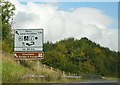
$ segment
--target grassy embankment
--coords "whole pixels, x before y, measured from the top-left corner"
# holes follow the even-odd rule
[[[22,83],[20,82],[25,83],[58,83],[73,82],[77,82],[82,80],[78,79],[68,79],[62,78],[62,74],[63,75],[61,71],[57,70],[55,71],[51,69],[40,63],[39,72],[38,70],[37,63],[34,61],[28,61],[26,65],[25,63],[24,66],[19,64],[20,63],[16,63],[12,57],[14,56],[9,54],[4,54],[3,52],[2,59],[2,82],[4,83],[8,82],[13,83],[17,82],[15,83]],[[37,78],[26,78],[28,77],[23,78],[24,76],[28,76],[29,75],[43,75],[47,77],[43,79],[44,78],[35,79]]]
[[[2,82],[2,63],[1,52],[0,55],[0,85]]]
[[[5,83],[9,83],[7,82],[14,83],[22,83],[20,82],[25,83],[61,83],[74,82],[78,82],[89,81],[89,79],[84,78],[82,79],[83,78],[79,79],[81,78],[77,79],[70,79],[62,78],[63,74],[62,71],[52,68],[54,69],[51,69],[51,68],[40,63],[39,67],[39,71],[38,68],[38,64],[37,66],[38,62],[36,61],[28,61],[22,65],[18,64],[20,63],[15,63],[17,62],[13,59],[13,55],[9,54],[7,54],[3,53],[2,58],[2,66],[0,63],[0,70],[2,69],[2,73],[1,74],[1,70],[0,73],[2,76],[2,82]],[[34,76],[36,75],[43,75],[47,77],[45,78],[30,78],[24,76]],[[105,79],[103,80],[117,80],[117,78],[104,77]],[[95,81],[94,79],[96,78],[91,79],[91,76],[87,75],[85,76],[88,78],[90,77],[90,81]],[[65,73],[64,75],[66,75]],[[1,75],[0,77],[1,79]],[[24,77],[26,78],[23,78]]]

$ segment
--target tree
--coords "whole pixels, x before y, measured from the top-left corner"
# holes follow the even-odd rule
[[[48,42],[44,44],[45,52],[45,59],[42,60],[43,63],[49,66],[51,66],[55,68],[57,68],[63,71],[72,73],[76,73],[77,75],[86,74],[90,74],[89,77],[91,77],[91,73],[93,76],[97,74],[97,75],[101,76],[107,76],[116,77],[120,72],[119,68],[117,68],[120,62],[118,61],[120,60],[118,56],[118,53],[120,56],[120,53],[118,52],[111,51],[107,48],[102,47],[94,42],[93,42],[87,38],[86,39],[85,37],[80,40],[75,40],[74,38],[70,38],[62,40],[56,43],[50,43]]]
[[[2,19],[2,23],[0,24],[2,24],[0,30],[2,30],[2,35],[1,33],[2,37],[2,42],[3,40],[2,45],[2,47],[4,51],[10,51],[8,52],[12,51],[13,43],[13,41],[11,31],[12,31],[11,28],[11,24],[10,24],[12,20],[12,18],[14,14],[15,6],[11,3],[7,1],[1,0],[0,1],[1,5],[1,9],[0,14]]]

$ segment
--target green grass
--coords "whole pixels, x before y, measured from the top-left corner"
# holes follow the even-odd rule
[[[30,72],[30,70],[25,68],[20,65],[15,63],[15,62],[10,59],[6,57],[3,58],[2,56],[2,62],[3,60],[2,65],[2,82],[19,82],[21,77],[25,74]],[[8,57],[9,57],[9,56],[8,55]]]
[[[28,61],[24,62],[27,64],[21,65],[17,63],[16,62],[13,57],[13,55],[9,54],[7,54],[3,53],[2,58],[2,65],[0,60],[0,75],[3,75],[1,76],[3,77],[0,76],[0,81],[1,79],[2,78],[2,82],[5,83],[64,83],[77,82],[81,82],[88,81],[89,79],[87,79],[89,75],[87,75],[87,74],[83,76],[86,78],[76,79],[70,79],[62,78],[62,74],[63,75],[61,71],[56,69],[57,70],[53,70],[49,68],[50,67],[43,65],[40,61],[39,66],[39,71],[38,68],[38,62],[36,61]],[[48,76],[44,79],[40,79],[30,78],[28,79],[29,78],[22,79],[24,78],[22,77],[26,75],[41,75]],[[105,77],[105,80],[117,80],[117,78],[115,78]],[[91,81],[95,81],[95,80],[90,78],[90,80]]]
[[[60,77],[62,76],[62,72],[58,70],[59,71],[55,70],[57,71],[52,70],[46,66],[40,63],[39,68],[40,68],[38,72],[38,63],[35,61],[28,61],[26,62],[28,67],[25,67],[15,62],[13,58],[13,55],[7,54],[3,54],[2,57],[2,82],[5,83],[60,83],[73,82],[80,81],[80,79],[67,79]],[[35,74],[47,76],[47,78],[43,79],[37,79],[33,78],[27,79],[28,78],[24,79],[22,78],[23,76],[28,75],[28,74],[35,75]]]
[[[111,81],[115,80],[118,80],[118,78],[114,77],[103,77],[107,80],[113,80]]]
[[[0,61],[0,85],[2,82],[2,65]]]
[[[1,48],[0,51],[0,85],[2,82],[2,59]]]

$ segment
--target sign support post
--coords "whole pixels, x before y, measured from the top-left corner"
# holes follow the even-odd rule
[[[40,70],[40,61],[38,59],[38,73]]]
[[[16,61],[16,66],[18,62],[20,65],[20,61],[22,60],[26,61],[24,60],[36,60],[38,65],[37,64],[36,68],[38,71],[39,73],[40,71],[40,60],[43,59],[44,59],[43,44],[44,37],[43,33],[43,29],[15,29],[14,32],[14,58]]]

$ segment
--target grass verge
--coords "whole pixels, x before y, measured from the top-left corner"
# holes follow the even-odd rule
[[[49,68],[44,66],[44,65],[40,63],[39,65],[39,69],[38,71],[37,62],[33,61],[27,61],[26,64],[22,65],[18,64],[15,60],[14,62],[13,55],[9,54],[3,54],[2,57],[2,82],[5,83],[61,83],[76,82],[81,80],[79,79],[68,79],[62,78],[62,73],[58,70],[59,71],[55,71]],[[47,77],[43,79],[44,78],[35,79],[37,78],[24,78],[22,77],[26,75],[43,75]],[[27,66],[24,66],[25,65]]]

